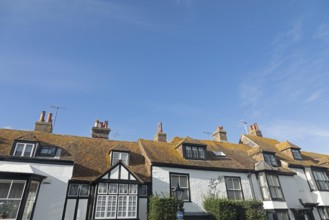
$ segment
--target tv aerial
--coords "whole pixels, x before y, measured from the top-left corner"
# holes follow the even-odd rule
[[[56,121],[58,112],[60,109],[68,109],[64,107],[56,106],[53,105],[49,107],[56,109],[54,118],[53,127],[54,129]]]

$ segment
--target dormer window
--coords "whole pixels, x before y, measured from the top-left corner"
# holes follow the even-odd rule
[[[184,145],[183,147],[184,157],[187,159],[199,159],[204,160],[206,159],[205,154],[205,146],[200,146]]]
[[[129,154],[128,152],[124,152],[112,151],[111,166],[115,165],[117,163],[121,160],[124,164],[129,165]]]
[[[278,166],[278,164],[274,154],[268,153],[263,153],[264,161],[269,164],[273,166]]]
[[[18,142],[15,147],[13,154],[15,156],[28,157],[32,157],[34,152],[35,144],[29,143],[24,143]]]
[[[293,156],[295,160],[302,160],[302,156],[301,155],[300,150],[296,149],[291,149]]]

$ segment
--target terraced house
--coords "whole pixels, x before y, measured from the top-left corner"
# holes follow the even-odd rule
[[[52,122],[51,113],[45,121],[45,112],[41,113],[40,119],[36,122],[34,131],[27,131],[7,129],[0,129],[0,216],[4,219],[65,220],[108,219],[147,219],[148,197],[153,194],[168,196],[173,195],[172,190],[178,186],[184,190],[185,219],[209,219],[209,214],[204,211],[202,204],[203,196],[210,194],[237,200],[250,199],[262,200],[269,219],[285,220],[290,219],[329,219],[329,180],[328,176],[329,156],[302,151],[300,147],[287,141],[283,142],[263,137],[256,123],[252,125],[248,134],[242,134],[238,144],[228,142],[226,132],[223,127],[217,128],[213,135],[213,140],[199,140],[188,137],[174,137],[171,141],[167,141],[167,137],[160,124],[153,140],[121,141],[109,140],[110,129],[107,122],[96,121],[92,129],[92,137],[81,137],[69,135],[52,134]]]

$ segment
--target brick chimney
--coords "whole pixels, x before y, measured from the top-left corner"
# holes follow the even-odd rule
[[[157,128],[158,126],[157,132],[154,137],[154,140],[157,141],[163,142],[167,142],[166,138],[167,136],[167,134],[163,132],[162,122],[159,122]]]
[[[250,125],[249,131],[249,135],[254,136],[262,137],[262,133],[257,124],[258,123],[253,123],[255,124]]]
[[[45,117],[46,113],[47,112],[43,111],[42,112],[39,119],[40,120],[35,123],[35,129],[33,130],[37,131],[49,133],[52,133],[53,129],[52,120],[52,113],[49,113],[47,119],[47,121],[45,121]]]
[[[92,126],[92,138],[98,138],[109,139],[109,134],[111,130],[108,126],[108,121],[101,122],[98,120],[96,120],[94,126],[93,128]]]
[[[214,140],[217,141],[227,141],[227,133],[223,128],[223,126],[219,126],[221,127],[218,127],[214,133],[212,135]]]

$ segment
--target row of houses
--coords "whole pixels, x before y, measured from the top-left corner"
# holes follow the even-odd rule
[[[0,218],[6,219],[41,220],[134,219],[147,220],[148,198],[153,194],[168,196],[172,194],[172,190],[178,186],[184,190],[185,219],[209,219],[209,215],[205,211],[202,204],[204,196],[209,194],[236,200],[262,200],[269,219],[284,220],[312,220],[329,219],[329,180],[328,176],[329,156],[327,155],[302,151],[300,147],[288,141],[281,142],[273,139],[263,137],[257,124],[250,125],[249,134],[242,134],[238,143],[227,142],[227,134],[223,127],[217,128],[213,134],[213,140],[199,140],[188,137],[175,137],[169,142],[160,123],[153,140],[140,139],[132,142],[126,141],[109,140],[110,129],[107,122],[96,121],[92,129],[92,137],[53,134],[51,113],[45,120],[46,113],[42,112],[40,119],[36,122],[34,131],[27,131],[8,129],[0,129]]]

